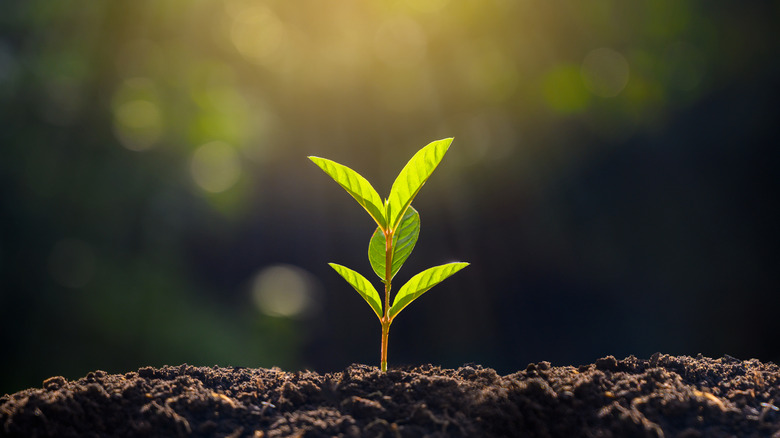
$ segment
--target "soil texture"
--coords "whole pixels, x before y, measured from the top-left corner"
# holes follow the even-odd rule
[[[142,437],[154,436],[253,437],[567,437],[780,437],[780,366],[755,360],[742,361],[728,356],[719,359],[656,354],[648,359],[604,357],[589,365],[557,367],[545,362],[530,364],[525,370],[504,376],[478,365],[466,365],[456,369],[443,369],[432,365],[395,369],[383,374],[376,367],[353,365],[340,372],[325,374],[231,367],[168,366],[161,368],[146,367],[126,374],[108,374],[98,370],[74,381],[52,376],[39,387],[0,397],[0,437]]]

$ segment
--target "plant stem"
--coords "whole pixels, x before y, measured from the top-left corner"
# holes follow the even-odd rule
[[[380,369],[383,373],[387,371],[387,351],[388,343],[389,327],[389,323],[385,323],[383,320],[382,325],[382,336]]]
[[[384,231],[386,243],[385,276],[384,316],[381,320],[382,329],[381,340],[380,366],[381,372],[387,372],[387,356],[389,331],[391,320],[389,316],[390,302],[390,296],[392,273],[393,232],[393,230]]]

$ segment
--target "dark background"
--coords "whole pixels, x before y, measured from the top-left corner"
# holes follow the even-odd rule
[[[428,141],[455,136],[451,150],[414,202],[422,218],[421,240],[397,278],[399,284],[426,267],[458,259],[472,265],[419,299],[398,318],[390,333],[390,366],[431,362],[451,368],[472,361],[508,373],[540,360],[575,366],[606,355],[647,357],[654,352],[780,360],[780,338],[777,333],[779,262],[778,98],[780,2],[578,1],[322,1],[189,0],[49,2],[32,0],[0,3],[0,393],[21,390],[55,374],[75,379],[96,368],[115,373],[164,364],[227,365],[334,371],[355,362],[378,364],[380,327],[367,305],[326,263],[343,263],[374,280],[365,254],[374,223],[354,201],[305,157],[316,154],[348,165],[369,179],[384,197],[404,163]]]

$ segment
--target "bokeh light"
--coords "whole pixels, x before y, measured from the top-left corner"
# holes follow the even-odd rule
[[[133,78],[125,81],[115,94],[113,101],[114,123],[114,131],[121,144],[128,149],[135,151],[143,151],[155,146],[163,132],[163,119],[157,95],[153,81],[147,78]]]
[[[199,187],[208,192],[215,193],[219,193],[229,189],[236,183],[241,175],[241,164],[238,155],[233,147],[226,143],[218,141],[213,141],[200,146],[194,151],[191,162],[191,172],[193,180]]]
[[[287,265],[273,265],[262,269],[255,277],[252,283],[251,293],[252,299],[258,310],[267,315],[277,317],[300,317],[309,316],[318,309],[318,299],[316,283],[311,274],[298,267]]]
[[[123,372],[145,365],[179,364],[304,367],[325,371],[375,359],[378,335],[371,311],[325,263],[333,261],[370,274],[364,250],[374,225],[354,202],[304,157],[321,155],[359,170],[383,196],[410,155],[433,139],[455,136],[452,149],[415,202],[424,222],[418,247],[397,278],[453,258],[473,263],[457,280],[433,291],[394,330],[391,349],[399,363],[429,362],[452,366],[474,361],[509,373],[541,359],[569,365],[590,362],[603,355],[670,353],[747,356],[780,361],[771,310],[778,306],[776,121],[780,6],[772,2],[695,3],[675,1],[344,0],[339,2],[256,0],[121,0],[70,5],[42,0],[4,2],[0,16],[0,313],[0,392],[34,386],[53,374],[75,379],[94,369]]]
[[[582,63],[582,76],[586,86],[591,92],[598,96],[607,98],[617,96],[626,86],[629,80],[630,74],[629,64],[624,56],[617,51],[607,48],[599,48],[588,53]]]
[[[286,30],[284,24],[270,8],[261,3],[249,3],[227,2],[229,11],[233,19],[230,35],[237,50],[248,60],[263,65],[270,65],[274,63],[278,53],[284,51],[286,39]]]

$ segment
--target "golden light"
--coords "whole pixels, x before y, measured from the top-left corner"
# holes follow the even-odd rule
[[[229,2],[228,10],[232,12],[233,22],[230,32],[231,39],[238,52],[248,60],[260,64],[269,64],[274,62],[275,56],[283,47],[286,36],[285,26],[275,13],[265,5],[259,3],[249,4],[240,4],[236,2]]]
[[[430,13],[437,12],[443,9],[449,2],[449,0],[428,0],[424,1],[414,0],[406,0],[408,7],[417,11],[425,13]]]
[[[424,31],[416,21],[404,16],[398,16],[385,20],[377,30],[374,39],[374,50],[377,57],[389,66],[397,68],[411,68],[420,64],[425,58],[427,46],[427,38]]]

